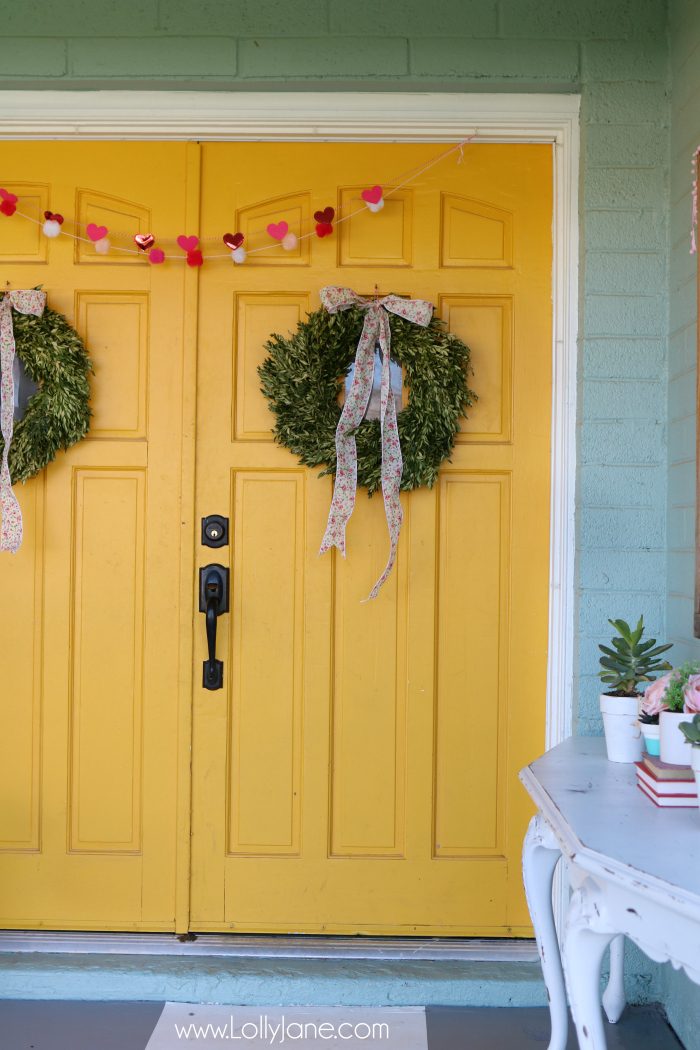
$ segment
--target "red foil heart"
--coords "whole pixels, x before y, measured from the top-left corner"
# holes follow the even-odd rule
[[[147,234],[136,234],[133,239],[139,249],[145,251],[152,247],[155,242],[155,238],[153,234],[149,233]]]
[[[243,244],[245,238],[243,234],[239,232],[234,234],[228,233],[223,234],[223,242],[226,247],[232,250],[235,250]]]
[[[332,223],[335,215],[335,211],[333,207],[329,206],[322,211],[321,210],[314,212],[314,218],[316,219],[317,223],[327,225]]]
[[[64,221],[64,217],[58,213],[53,213],[49,210],[44,211],[44,218],[49,221],[54,221],[61,225],[62,225]]]

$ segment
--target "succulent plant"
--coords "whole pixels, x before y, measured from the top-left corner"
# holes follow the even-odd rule
[[[679,724],[680,730],[684,733],[686,740],[694,746],[700,747],[700,714],[695,714],[691,722],[683,722]]]
[[[620,635],[612,638],[612,648],[604,645],[598,645],[603,655],[600,659],[602,670],[598,673],[601,679],[606,685],[608,695],[629,696],[638,696],[637,686],[641,683],[654,681],[658,674],[671,669],[673,665],[659,659],[660,655],[672,647],[672,642],[657,646],[655,638],[641,642],[644,631],[643,617],[641,616],[634,630],[622,619],[608,621]]]

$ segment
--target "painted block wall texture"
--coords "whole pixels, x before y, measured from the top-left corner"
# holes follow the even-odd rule
[[[312,85],[365,87],[381,85],[554,90],[578,90],[583,65],[591,93],[597,96],[601,122],[609,99],[612,123],[635,124],[641,98],[645,93],[657,102],[656,84],[665,78],[665,0],[434,0],[433,4],[411,0],[297,0],[101,0],[0,0],[3,32],[0,41],[0,86],[201,86],[234,89]],[[638,86],[626,96],[610,97],[604,85],[630,79]]]

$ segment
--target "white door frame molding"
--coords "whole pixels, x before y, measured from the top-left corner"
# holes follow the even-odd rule
[[[0,91],[0,139],[263,141],[402,141],[456,142],[468,136],[483,142],[537,142],[554,144],[553,285],[553,352],[550,589],[546,748],[571,735],[573,687],[574,527],[576,452],[576,363],[578,283],[578,223],[579,95],[337,92],[313,93],[276,92],[98,91]],[[4,166],[6,179],[22,176],[12,170],[12,148],[6,148]]]

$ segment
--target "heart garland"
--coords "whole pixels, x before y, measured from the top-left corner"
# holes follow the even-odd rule
[[[84,226],[73,218],[68,220],[69,231],[62,230],[63,216],[46,210],[43,221],[20,211],[20,217],[40,225],[46,238],[57,238],[61,233],[76,241],[86,240],[93,244],[97,254],[106,255],[111,251],[135,254],[144,253],[151,264],[159,264],[165,261],[166,255],[163,249],[155,247],[155,235],[151,233],[128,234],[115,231],[115,236],[127,239],[137,247],[126,247],[121,244],[112,246],[109,240],[107,226],[91,222],[86,225],[84,236],[80,231]],[[268,235],[286,251],[294,251],[301,240],[315,236],[323,238],[333,234],[337,215],[331,205],[314,212],[315,227],[308,232],[296,233],[289,229],[289,224],[285,219],[269,223],[266,228]],[[223,258],[221,254],[203,255],[197,236],[182,235],[175,241],[184,253],[184,261],[190,266],[201,266],[205,260]],[[390,193],[414,181],[440,161],[459,151],[461,160],[464,145],[474,139],[473,135],[453,145],[412,173],[408,178],[401,176]],[[360,191],[361,202],[368,211],[377,212],[384,207],[384,189],[380,184],[375,184]],[[244,262],[248,254],[242,243],[243,233],[225,233],[222,238],[233,262],[238,263]],[[18,195],[5,187],[0,187],[0,214],[10,217],[17,213]],[[349,212],[337,219],[337,223],[345,222],[361,212],[361,208]],[[261,245],[248,250],[251,254],[268,250],[272,245]],[[183,260],[176,254],[169,257]]]

